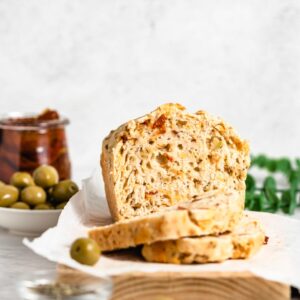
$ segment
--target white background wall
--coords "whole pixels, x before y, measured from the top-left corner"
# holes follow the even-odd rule
[[[251,141],[253,152],[265,152],[271,155],[300,155],[300,1],[294,0],[156,0],[29,0],[25,1],[9,0],[0,0],[0,111],[39,111],[46,107],[56,108],[71,119],[72,123],[68,131],[75,178],[79,179],[89,175],[91,170],[98,164],[101,141],[108,131],[126,120],[144,114],[164,102],[176,101],[186,106],[191,110],[204,109],[223,117],[237,128],[241,135]]]

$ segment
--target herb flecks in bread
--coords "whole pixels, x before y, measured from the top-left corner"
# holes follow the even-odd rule
[[[142,254],[147,261],[152,262],[182,264],[220,262],[229,259],[243,259],[248,258],[255,254],[261,247],[264,243],[265,239],[265,235],[259,223],[245,214],[238,224],[236,226],[231,233],[227,233],[219,235],[215,235],[190,238],[183,238],[175,240],[161,241],[148,245],[143,246]]]
[[[225,188],[240,190],[245,190],[245,180],[250,161],[248,143],[239,138],[232,127],[220,119],[211,116],[202,110],[194,114],[186,112],[184,107],[178,104],[166,104],[159,107],[153,112],[135,120],[129,121],[110,133],[103,143],[101,162],[107,199],[114,220],[123,220],[163,210],[182,201],[192,201],[207,192]]]

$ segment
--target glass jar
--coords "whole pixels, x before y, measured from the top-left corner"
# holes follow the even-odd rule
[[[31,119],[34,120],[35,115],[31,114],[12,113],[0,118],[0,180],[4,182],[8,183],[12,174],[17,171],[24,171],[32,173],[34,169],[41,165],[46,164],[51,165],[57,169],[61,180],[68,179],[71,177],[71,166],[69,156],[65,130],[65,126],[69,124],[68,118],[61,118],[50,120],[44,120],[37,122],[30,122]],[[12,121],[19,119],[25,121],[20,123]]]

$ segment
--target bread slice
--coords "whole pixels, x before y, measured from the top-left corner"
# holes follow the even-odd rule
[[[105,226],[93,228],[89,231],[89,237],[95,240],[102,251],[108,251],[132,247],[143,244],[150,244],[159,241],[182,238],[181,237],[217,234],[231,230],[239,221],[243,211],[244,199],[244,192],[233,191],[214,192],[209,195],[189,203],[183,203],[168,209],[162,213],[155,213],[150,215],[117,222],[113,224]]]
[[[101,163],[105,186],[106,195],[112,216],[114,220],[122,220],[157,212],[183,201],[193,201],[206,192],[224,188],[240,190],[245,190],[245,180],[250,161],[248,143],[239,138],[232,127],[220,119],[210,116],[207,112],[199,111],[194,114],[187,113],[184,107],[178,104],[165,104],[143,117],[127,122],[111,133],[104,139],[101,159]]]
[[[150,262],[170,263],[179,264],[219,262],[232,258],[233,259],[242,259],[250,257],[258,251],[264,242],[265,238],[265,234],[257,221],[245,215],[231,233],[228,233],[217,236],[207,236],[191,238],[183,238],[175,240],[163,241],[157,242],[150,245],[143,245],[142,254],[145,259]]]

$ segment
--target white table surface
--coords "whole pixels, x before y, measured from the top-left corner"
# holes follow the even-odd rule
[[[5,230],[0,228],[0,280],[1,284],[0,293],[0,300],[17,300],[22,299],[18,294],[17,288],[17,284],[21,276],[26,276],[26,273],[29,274],[35,271],[44,270],[55,269],[56,264],[49,261],[35,254],[29,249],[25,247],[22,243],[23,237],[18,236],[10,234],[9,232]]]

